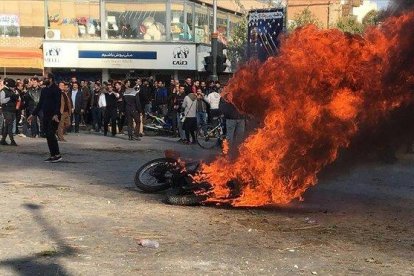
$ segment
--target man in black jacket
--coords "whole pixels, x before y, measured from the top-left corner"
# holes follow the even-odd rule
[[[77,82],[72,84],[72,89],[69,94],[72,104],[72,116],[75,123],[75,133],[79,133],[79,127],[81,120],[81,115],[84,114],[84,98],[83,94],[81,90],[79,90],[79,86]]]
[[[117,108],[117,103],[118,99],[120,96],[119,94],[114,92],[113,90],[113,86],[110,84],[107,85],[107,90],[105,94],[106,108],[104,116],[104,136],[107,136],[109,122],[111,122],[112,137],[116,135],[116,130]]]
[[[142,109],[140,101],[138,87],[131,88],[131,82],[126,80],[125,85],[126,89],[124,95],[125,109],[128,126],[128,132],[129,140],[140,140],[139,136],[141,119],[140,121],[140,114],[142,113]],[[133,134],[133,124],[135,120],[135,124],[134,137]]]
[[[8,145],[6,141],[7,134],[9,137],[11,142],[10,145],[17,146],[13,136],[13,123],[16,119],[16,104],[19,97],[12,89],[15,87],[15,81],[12,79],[4,79],[4,86],[0,93],[0,103],[4,118],[4,125],[2,133],[2,138],[0,142],[1,145]]]
[[[25,101],[26,114],[31,115],[34,110],[38,104],[39,102],[41,92],[41,88],[39,86],[39,79],[37,78],[33,78],[31,82],[31,86],[25,96],[24,103]],[[28,125],[30,125],[31,135],[33,138],[40,134],[37,115],[36,117],[34,117],[31,124]],[[41,125],[42,127],[43,125],[43,121]]]
[[[54,75],[49,73],[44,79],[43,83],[45,86],[42,90],[38,104],[28,119],[29,124],[33,119],[33,117],[38,115],[40,111],[43,111],[43,120],[44,130],[46,134],[47,141],[50,153],[50,157],[44,161],[47,162],[58,162],[62,160],[56,135],[60,118],[61,93],[58,87],[55,83]]]

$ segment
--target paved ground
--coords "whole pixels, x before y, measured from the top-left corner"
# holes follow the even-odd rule
[[[0,147],[0,223],[0,275],[252,275],[414,275],[414,157],[403,155],[396,165],[364,164],[345,170],[337,170],[323,176],[319,184],[305,195],[305,202],[292,204],[284,208],[239,209],[205,207],[177,207],[161,203],[162,195],[144,194],[134,188],[133,177],[135,171],[142,163],[161,156],[164,149],[173,148],[183,151],[187,155],[208,156],[211,152],[202,151],[196,146],[182,146],[167,138],[146,137],[140,143],[130,142],[122,138],[110,138],[82,133],[80,136],[68,136],[69,143],[61,144],[65,162],[57,164],[46,164],[41,161],[46,157],[46,142],[42,139],[18,138],[19,148]],[[141,248],[136,241],[142,238],[158,240],[161,246],[157,249]]]

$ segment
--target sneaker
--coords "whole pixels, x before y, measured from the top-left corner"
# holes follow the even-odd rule
[[[1,140],[0,143],[0,145],[8,145],[8,144],[5,140]]]
[[[50,157],[44,160],[44,162],[46,162],[50,163],[53,159],[53,157]]]
[[[14,141],[15,140],[11,141],[10,145],[13,146],[17,146],[16,142]]]
[[[56,156],[52,157],[51,161],[49,162],[54,163],[60,162],[63,158],[59,155],[60,156]]]

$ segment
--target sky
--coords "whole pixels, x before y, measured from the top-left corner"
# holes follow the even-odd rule
[[[387,7],[389,2],[389,0],[370,0],[377,3],[378,4],[378,8],[381,9],[383,9]]]

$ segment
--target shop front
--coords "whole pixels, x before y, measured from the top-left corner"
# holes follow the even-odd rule
[[[184,74],[194,73],[197,71],[196,56],[196,44],[152,43],[139,43],[105,42],[101,41],[97,42],[80,42],[46,41],[43,45],[44,65],[47,70],[57,73],[58,76],[71,75],[83,76],[87,79],[94,77],[98,77],[103,80],[107,80],[111,78],[122,78],[144,76],[153,76],[184,77]]]

